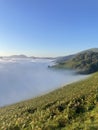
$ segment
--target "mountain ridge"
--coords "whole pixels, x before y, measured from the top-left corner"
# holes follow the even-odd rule
[[[85,53],[86,52],[98,52],[98,48],[92,48],[78,52],[77,53],[65,56],[57,57],[55,62],[57,63],[66,61],[67,60],[74,58],[76,55]]]
[[[66,60],[61,60],[60,62],[56,62],[58,63],[53,67],[60,68],[70,69],[74,69],[79,73],[84,74],[88,74],[98,71],[98,48],[92,48],[94,49],[89,49],[78,53],[74,55],[72,56],[74,57],[69,58]]]

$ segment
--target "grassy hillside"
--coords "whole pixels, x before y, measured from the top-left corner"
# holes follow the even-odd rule
[[[43,96],[30,100],[19,103],[9,106],[1,108],[0,109],[0,130],[98,130],[98,72],[87,79],[86,80],[71,84],[63,87]]]
[[[66,56],[58,57],[57,57],[55,62],[58,63],[64,63],[64,62],[72,59],[77,56],[81,54],[94,52],[98,53],[98,48],[90,48],[92,49],[85,50],[80,52],[76,54]]]
[[[73,58],[69,60],[65,61],[62,62],[56,65],[56,67],[61,68],[69,68],[77,70],[78,73],[87,74],[88,74],[98,71],[98,52],[88,51],[86,51],[78,54]]]

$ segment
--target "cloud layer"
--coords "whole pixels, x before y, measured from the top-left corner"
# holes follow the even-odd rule
[[[84,76],[78,75],[73,75],[75,74],[71,71],[65,70],[58,70],[50,69],[47,67],[50,62],[51,61],[45,60],[35,60],[27,59],[29,60],[17,59],[19,60],[13,59],[2,59],[4,60],[0,60],[0,106],[1,106],[13,103],[30,98],[40,95],[44,93],[52,90],[58,87],[71,82],[76,81],[80,79],[84,78]]]

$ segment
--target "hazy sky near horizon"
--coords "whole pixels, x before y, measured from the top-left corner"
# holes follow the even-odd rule
[[[38,56],[53,56],[66,55],[74,53],[81,51],[85,49],[98,47],[98,0],[0,0],[0,55],[1,55],[24,54]]]

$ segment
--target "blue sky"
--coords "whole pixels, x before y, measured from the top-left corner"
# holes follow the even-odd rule
[[[98,0],[0,0],[0,55],[1,55],[24,54],[38,56],[53,56],[66,55],[74,53],[81,51],[85,49],[98,47]]]

